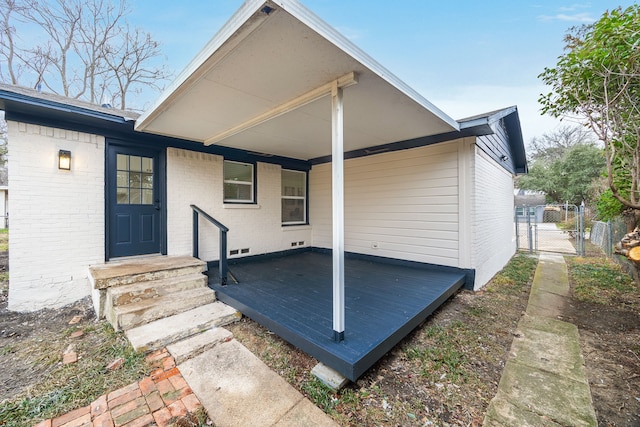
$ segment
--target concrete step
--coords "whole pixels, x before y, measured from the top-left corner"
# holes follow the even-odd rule
[[[116,330],[128,330],[147,323],[166,317],[189,310],[202,305],[214,302],[216,298],[214,291],[208,288],[197,288],[173,293],[169,295],[162,296],[116,307],[109,307],[107,311],[107,318]]]
[[[199,399],[214,425],[221,426],[291,426],[338,427],[337,423],[305,397],[276,372],[271,369],[237,340],[233,339],[178,365],[180,371],[184,379]]]
[[[127,330],[125,334],[136,351],[152,351],[218,326],[223,326],[241,319],[241,313],[221,302],[214,302],[190,310],[167,317]],[[223,332],[215,332],[215,338],[212,334],[208,334],[203,338],[218,342],[227,338]],[[196,342],[190,342],[183,345],[188,347],[178,347],[179,353],[184,355],[185,348],[194,348],[198,346]]]
[[[174,358],[176,365],[197,356],[223,342],[227,342],[233,338],[233,334],[228,330],[221,327],[214,327],[201,333],[197,334],[185,339],[166,346],[168,351]],[[234,317],[234,321],[240,317]]]
[[[139,302],[148,299],[167,295],[173,293],[196,288],[202,288],[207,286],[207,277],[200,273],[194,273],[188,275],[140,282],[135,284],[112,287],[107,289],[106,300],[107,307],[114,307]]]
[[[154,256],[104,264],[89,267],[90,274],[89,275],[93,289],[104,289],[117,286],[133,284],[139,282],[167,278],[204,272],[206,265],[204,261],[188,256]]]

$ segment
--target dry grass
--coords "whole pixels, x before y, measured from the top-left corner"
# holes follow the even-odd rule
[[[338,392],[330,390],[308,372],[318,362],[246,318],[230,328],[237,339],[341,425],[400,425],[404,426],[443,425],[481,425],[486,407],[495,393],[517,324],[526,305],[536,260],[520,254],[481,292],[475,293],[464,291],[457,294],[421,326],[414,331],[357,381]]]
[[[27,339],[2,348],[2,352],[14,360],[18,360],[40,377],[38,382],[22,392],[0,404],[0,426],[22,426],[33,425],[41,420],[54,417],[87,405],[105,393],[116,390],[141,379],[151,371],[144,359],[144,355],[135,352],[122,333],[116,333],[108,323],[85,321],[79,327],[71,326],[52,337],[38,336],[34,339]],[[72,345],[79,357],[78,363],[63,365],[61,361],[62,353]],[[109,363],[120,357],[126,359],[123,367],[115,371],[110,371],[105,368]],[[79,338],[70,338],[71,334],[79,329],[85,334]],[[8,365],[3,369],[12,369]]]

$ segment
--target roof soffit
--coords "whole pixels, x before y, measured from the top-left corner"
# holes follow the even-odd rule
[[[301,95],[350,73],[357,73],[358,84],[345,89],[345,149],[350,150],[450,131],[458,129],[458,124],[413,91],[322,22],[297,2],[281,0],[277,2],[247,2],[152,108],[139,119],[135,128],[139,130],[203,142],[216,135],[290,101]],[[306,159],[322,156],[330,152],[331,110],[329,97],[323,97],[223,140],[218,144],[249,150]],[[274,8],[267,14],[261,11],[266,4]]]

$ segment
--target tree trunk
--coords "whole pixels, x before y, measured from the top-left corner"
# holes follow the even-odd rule
[[[637,246],[630,249],[627,255],[627,257],[637,265],[640,264],[640,246]]]
[[[634,209],[627,209],[621,213],[626,225],[627,233],[632,233],[635,229],[637,225],[640,220],[640,210]]]

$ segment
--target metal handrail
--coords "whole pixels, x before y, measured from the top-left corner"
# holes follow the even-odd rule
[[[193,212],[193,255],[195,258],[199,258],[199,217],[201,215],[207,220],[217,227],[220,231],[220,246],[219,250],[220,254],[219,258],[219,268],[220,284],[226,287],[228,279],[227,244],[227,236],[228,228],[195,205],[190,205]]]

